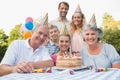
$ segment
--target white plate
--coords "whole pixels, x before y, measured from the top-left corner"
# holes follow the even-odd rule
[[[82,70],[82,69],[86,69],[88,67],[85,66],[73,68],[60,68],[55,66],[54,69],[61,71],[67,69],[71,69],[75,71]]]

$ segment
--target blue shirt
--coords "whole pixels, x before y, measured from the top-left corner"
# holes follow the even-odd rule
[[[102,49],[100,53],[97,55],[92,55],[88,52],[87,47],[87,46],[82,48],[80,52],[80,54],[82,58],[82,62],[83,66],[91,66],[91,65],[95,68],[111,68],[113,64],[120,63],[120,58],[119,54],[118,54],[113,46],[109,44],[106,43],[102,45]]]
[[[51,55],[54,53],[57,53],[59,50],[59,46],[58,46],[55,44],[50,40],[48,43],[48,45],[46,47],[48,48],[50,56]]]
[[[12,43],[11,44],[8,48],[2,61],[1,60],[1,64],[7,64],[12,66],[16,65],[21,62],[26,61],[34,62],[38,61],[47,60],[51,59],[51,58],[48,52],[48,49],[43,46],[39,46],[34,52],[33,49],[29,44],[29,39],[26,40],[16,40]]]

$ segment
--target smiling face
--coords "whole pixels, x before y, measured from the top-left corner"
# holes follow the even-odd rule
[[[31,46],[34,48],[36,48],[43,44],[44,42],[47,38],[49,33],[48,34],[48,29],[43,27],[39,27],[37,28],[33,31],[32,36],[30,42]]]
[[[58,40],[59,36],[59,32],[57,28],[51,28],[53,29],[49,29],[49,35],[50,39],[54,41],[54,40]]]
[[[59,47],[61,52],[65,52],[68,51],[69,47],[70,49],[70,37],[68,36],[63,35],[59,37]]]
[[[98,36],[96,32],[96,31],[89,29],[85,31],[84,35],[84,39],[85,41],[89,46],[94,45],[98,42]]]
[[[74,13],[73,17],[73,21],[74,25],[79,26],[81,23],[82,25],[82,18],[83,20],[82,15],[81,13]]]
[[[62,3],[61,4],[59,8],[58,7],[60,17],[66,17],[66,16],[68,12],[68,8],[69,10],[68,6]]]

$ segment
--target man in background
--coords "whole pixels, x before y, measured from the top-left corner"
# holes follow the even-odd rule
[[[69,4],[68,3],[63,1],[64,2],[60,2],[58,6],[59,16],[59,17],[51,21],[50,24],[55,25],[57,26],[60,32],[61,32],[63,26],[64,27],[66,25],[69,31],[70,29],[70,23],[68,19],[66,18],[69,8]]]

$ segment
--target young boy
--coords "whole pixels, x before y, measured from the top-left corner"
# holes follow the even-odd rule
[[[60,33],[56,25],[51,25],[49,28],[49,38],[50,38],[46,46],[48,48],[49,52],[50,56],[51,55],[58,52],[59,50],[58,43],[59,39],[59,35]]]

